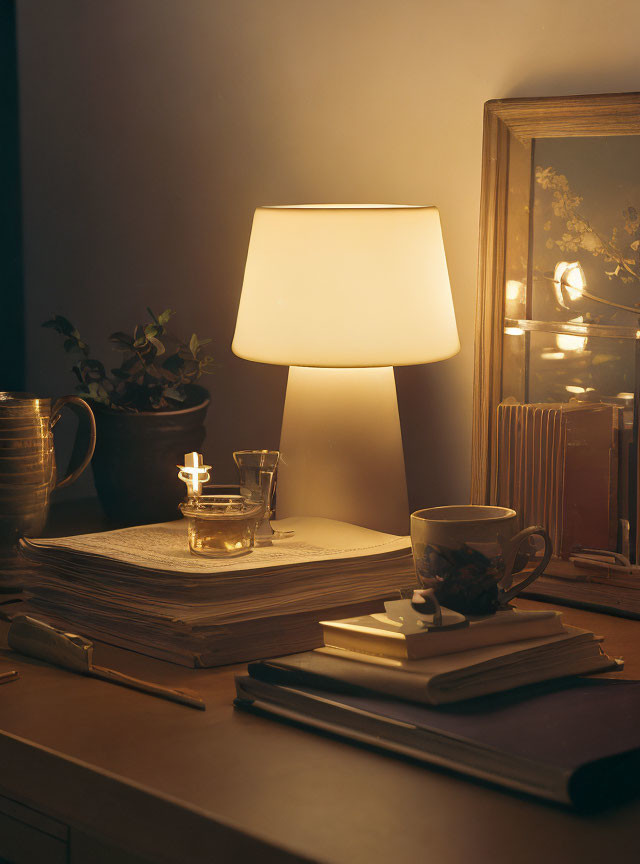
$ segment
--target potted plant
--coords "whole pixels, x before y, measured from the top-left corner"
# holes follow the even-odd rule
[[[178,480],[176,467],[185,453],[200,450],[205,436],[204,419],[209,403],[209,393],[196,383],[202,375],[213,371],[213,358],[202,351],[211,340],[200,340],[194,333],[188,341],[179,340],[166,328],[174,313],[168,309],[156,317],[149,309],[150,322],[136,326],[132,334],[119,331],[109,337],[115,348],[122,352],[122,362],[108,374],[103,364],[91,356],[90,348],[70,321],[59,314],[41,326],[52,329],[64,338],[64,349],[73,359],[72,369],[77,379],[76,391],[92,404],[97,428],[96,448],[92,463],[97,494],[107,516],[118,523],[135,524],[165,521],[179,517],[178,504],[184,493],[183,484]]]

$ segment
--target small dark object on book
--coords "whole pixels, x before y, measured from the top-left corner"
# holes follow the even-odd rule
[[[398,632],[405,633],[427,632],[431,630],[446,631],[465,628],[469,626],[468,620],[462,614],[441,607],[433,589],[414,590],[411,600],[407,599],[385,601],[385,612],[390,619],[397,622],[402,622]]]

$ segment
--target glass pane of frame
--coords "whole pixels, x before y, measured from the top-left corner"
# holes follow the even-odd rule
[[[556,561],[562,562],[590,547],[596,534],[603,552],[617,553],[640,563],[640,532],[637,525],[638,403],[640,344],[640,135],[616,135],[527,138],[510,134],[508,144],[502,285],[503,309],[499,403],[525,406],[518,415],[497,409],[492,427],[490,499],[496,504],[506,488],[517,503],[543,518],[553,521]],[[541,409],[559,412],[555,420],[541,419]],[[545,476],[545,457],[554,462]],[[589,490],[600,489],[595,504]]]

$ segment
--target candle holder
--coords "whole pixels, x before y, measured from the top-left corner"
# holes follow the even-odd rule
[[[255,502],[242,495],[193,495],[180,505],[180,510],[188,520],[188,539],[190,551],[196,555],[213,558],[235,557],[249,553],[254,543],[256,525],[264,511],[263,502]]]

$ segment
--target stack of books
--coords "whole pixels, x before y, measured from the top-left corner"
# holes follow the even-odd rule
[[[530,611],[507,608],[489,616],[470,620],[468,626],[461,629],[404,633],[402,622],[393,620],[384,613],[322,622],[324,645],[316,650],[251,665],[250,670],[253,675],[293,676],[296,680],[337,682],[341,685],[432,705],[445,704],[552,679],[618,668],[619,662],[605,655],[598,639],[590,632],[562,624],[562,614],[554,610]]]
[[[578,546],[612,550],[617,549],[619,517],[626,521],[628,542],[628,511],[618,511],[618,501],[625,501],[618,493],[619,444],[623,420],[623,409],[612,405],[584,403],[554,404],[527,404],[501,403],[497,410],[497,449],[492,482],[492,503],[516,509],[523,526],[534,524],[547,526],[556,556],[567,557]]]
[[[589,804],[597,791],[611,793],[610,779],[616,774],[616,757],[633,749],[640,758],[640,732],[631,718],[640,708],[640,683],[578,678],[578,675],[620,668],[621,662],[607,656],[593,633],[564,625],[560,613],[553,611],[528,611],[509,608],[487,618],[471,620],[465,629],[403,633],[403,624],[383,613],[323,622],[324,646],[309,652],[249,664],[248,675],[236,678],[238,708],[293,721],[489,780],[566,803]]]
[[[630,482],[630,466],[637,461],[632,439],[632,423],[619,406],[597,403],[547,403],[524,404],[505,402],[497,407],[495,446],[489,503],[514,508],[517,512],[521,525],[545,525],[553,545],[554,555],[544,574],[523,592],[525,596],[567,601],[571,604],[640,618],[640,576],[634,569],[617,566],[607,568],[605,554],[599,556],[599,567],[576,553],[583,548],[622,553],[629,560],[640,563],[640,508],[636,505],[637,491],[635,481]],[[611,555],[608,562],[615,565],[620,563]]]
[[[416,584],[409,538],[391,535],[327,519],[313,518],[281,520],[278,527],[295,532],[293,536],[236,558],[211,559],[194,556],[188,550],[186,520],[72,537],[21,541],[21,554],[36,566],[27,613],[58,627],[185,666],[209,667],[310,649],[323,644],[319,620],[329,616],[355,615],[383,610],[384,600],[399,597],[399,592]]]

